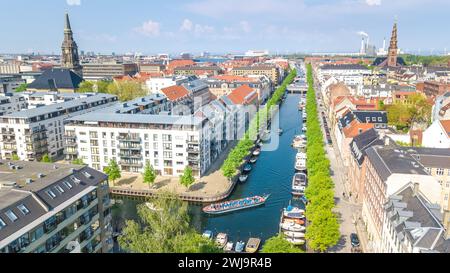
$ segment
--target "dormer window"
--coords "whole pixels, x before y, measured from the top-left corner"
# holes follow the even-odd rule
[[[29,214],[30,212],[28,208],[23,204],[20,204],[20,205],[16,207],[25,215]]]
[[[14,213],[12,210],[9,210],[5,213],[8,218],[13,222],[15,222],[18,218]]]

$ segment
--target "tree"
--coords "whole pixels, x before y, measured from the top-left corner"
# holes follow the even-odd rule
[[[108,91],[108,86],[113,82],[109,81],[101,80],[103,81],[98,81],[96,82],[97,88],[97,92],[100,93],[107,93]]]
[[[303,253],[304,251],[294,245],[286,240],[284,236],[280,234],[267,240],[263,246],[261,252],[266,254],[271,253]]]
[[[27,83],[23,83],[21,84],[16,88],[15,92],[23,92],[27,90],[28,86],[28,85]]]
[[[85,165],[85,162],[84,164],[83,159],[79,158],[78,158],[74,160],[73,159],[72,164],[77,165]]]
[[[44,154],[41,160],[42,163],[51,163],[53,162],[51,158],[50,158],[48,154]]]
[[[13,154],[12,156],[12,160],[15,161],[16,161],[20,160],[20,158],[17,154]]]
[[[147,162],[144,169],[143,176],[143,183],[148,184],[149,188],[155,181],[156,177],[156,173],[152,165],[148,162]]]
[[[78,93],[83,93],[94,92],[94,83],[90,81],[85,81],[81,82],[77,90]]]
[[[195,181],[195,179],[193,175],[193,171],[191,167],[189,166],[187,166],[184,171],[183,175],[180,176],[180,181],[181,185],[186,186],[184,187],[189,188]]]
[[[108,179],[112,180],[113,183],[113,185],[116,180],[121,178],[121,174],[120,169],[117,163],[113,158],[109,163],[107,167],[105,169],[105,174],[109,175],[108,176]]]
[[[311,249],[318,251],[324,252],[329,248],[336,245],[338,243],[340,236],[338,219],[334,213],[327,209],[315,211],[313,219],[310,219],[311,223],[307,228],[305,237]]]
[[[190,220],[187,203],[182,201],[174,193],[165,192],[159,197],[151,200],[155,209],[151,210],[145,205],[138,206],[138,214],[140,223],[131,220],[126,222],[126,226],[123,231],[123,235],[119,236],[118,240],[121,248],[131,252],[142,253],[216,253],[222,251],[216,247],[213,242],[196,233],[190,226]]]
[[[127,101],[140,97],[147,95],[147,92],[143,87],[141,83],[134,81],[115,81],[117,82],[112,82],[108,85],[107,89],[107,93],[114,95],[117,95],[120,101]]]

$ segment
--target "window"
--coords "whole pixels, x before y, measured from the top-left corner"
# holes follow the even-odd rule
[[[382,122],[382,117],[378,117],[378,122]]]
[[[64,181],[63,183],[68,189],[72,189],[73,187],[71,183],[67,181]]]
[[[444,175],[444,169],[440,168],[438,168],[436,172],[436,174],[440,176]]]
[[[27,207],[23,204],[20,204],[17,208],[25,215],[29,214],[30,212]]]
[[[52,191],[50,190],[48,190],[46,191],[47,195],[49,195],[52,199],[56,198],[56,194]]]
[[[0,217],[0,230],[6,226],[6,224]]]
[[[5,213],[8,218],[13,222],[15,222],[18,218],[14,213],[13,211],[9,210]]]
[[[65,192],[61,186],[57,185],[54,187],[56,190],[57,191],[61,194]]]

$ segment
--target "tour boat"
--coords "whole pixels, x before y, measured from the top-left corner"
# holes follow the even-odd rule
[[[244,172],[250,172],[252,169],[252,165],[247,163],[244,167]]]
[[[304,195],[305,189],[306,191],[307,181],[307,176],[303,173],[296,173],[293,178],[292,181],[292,194],[298,196]]]
[[[259,156],[261,152],[261,150],[262,149],[258,148],[254,151],[253,152],[253,156]]]
[[[258,158],[257,156],[253,156],[250,160],[250,164],[251,163],[253,164],[257,162]]]
[[[248,253],[256,253],[258,251],[261,241],[259,238],[250,238],[247,243],[245,250]]]
[[[231,242],[227,242],[226,246],[224,248],[225,251],[229,252],[233,251],[233,249],[234,243],[230,241]]]
[[[291,238],[286,238],[287,241],[295,245],[303,245],[305,244],[305,240],[301,239]]]
[[[240,253],[244,251],[245,247],[245,242],[241,241],[238,241],[236,244],[235,248],[235,252]]]
[[[303,232],[307,229],[303,226],[298,224],[287,222],[282,222],[280,225],[280,226],[283,231],[299,232]]]
[[[306,166],[306,160],[304,159],[300,159],[302,160],[297,160],[295,165],[295,169],[298,171],[305,171],[307,169]]]
[[[304,219],[305,217],[304,215],[305,211],[297,207],[289,206],[288,207],[284,209],[283,214],[284,217],[295,219]]]
[[[291,238],[305,238],[305,233],[299,232],[286,231],[285,230],[284,235],[286,235],[286,237]]]
[[[269,198],[270,194],[269,195],[259,196],[250,197],[242,199],[223,202],[222,203],[212,204],[203,208],[203,212],[209,214],[221,214],[239,210],[255,207],[263,205],[267,200]]]
[[[243,174],[239,176],[239,180],[242,184],[243,183],[248,179],[248,175],[245,175]]]
[[[216,238],[216,244],[217,244],[219,248],[224,248],[228,241],[228,235],[224,233],[219,233]]]
[[[209,230],[206,230],[203,234],[202,236],[208,239],[212,239],[213,237],[213,232]]]

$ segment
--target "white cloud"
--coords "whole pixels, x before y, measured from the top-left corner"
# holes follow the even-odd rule
[[[182,24],[180,28],[181,31],[192,31],[193,27],[193,22],[191,20],[187,19],[185,19]]]
[[[380,6],[381,4],[381,0],[367,0],[365,1],[367,5],[372,6]]]
[[[66,3],[71,6],[80,6],[81,4],[81,0],[66,0]]]
[[[134,29],[136,32],[141,34],[145,36],[151,37],[155,37],[160,35],[160,30],[161,26],[159,22],[155,22],[155,21],[150,20],[148,21],[143,23],[142,26],[138,27]]]
[[[214,32],[214,27],[208,25],[204,25],[196,24],[195,27],[194,32],[197,34],[210,34]]]

